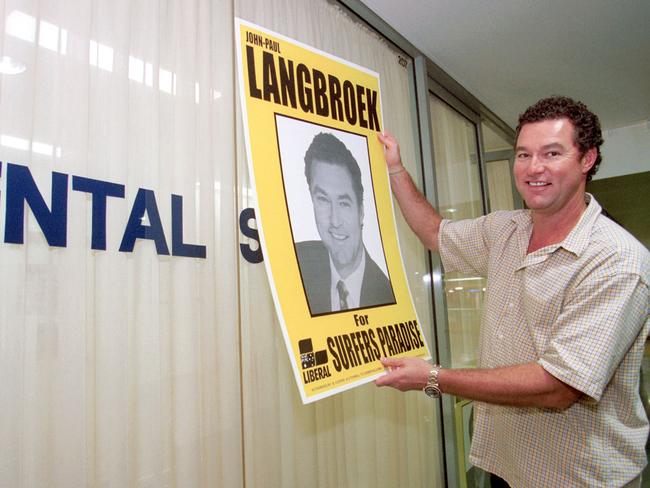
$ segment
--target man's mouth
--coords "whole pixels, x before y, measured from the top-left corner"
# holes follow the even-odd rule
[[[348,237],[347,235],[338,233],[331,231],[329,233],[332,237],[334,239],[340,241],[346,240]]]
[[[550,185],[550,183],[544,182],[537,182],[529,181],[528,184],[529,186],[536,187],[541,187],[545,186]]]

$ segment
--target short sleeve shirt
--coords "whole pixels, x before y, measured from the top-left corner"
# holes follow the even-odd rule
[[[601,208],[592,196],[586,195],[587,208],[574,228],[563,241],[526,254],[533,225],[529,211],[497,212],[477,219],[454,222],[442,220],[439,236],[439,250],[445,270],[479,274],[488,278],[480,335],[479,367],[488,368],[536,362],[555,377],[582,392],[583,396],[567,410],[509,407],[476,402],[474,431],[470,459],[476,465],[505,479],[514,487],[620,487],[639,476],[646,463],[645,445],[648,434],[648,423],[639,394],[639,371],[650,324],[649,311],[650,252],[622,228],[601,214]]]

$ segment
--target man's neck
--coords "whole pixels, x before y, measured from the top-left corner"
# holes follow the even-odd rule
[[[337,265],[330,256],[330,262],[335,268],[339,276],[344,280],[348,278],[358,267],[361,262],[362,258],[364,254],[364,247],[360,246],[356,253],[353,261],[344,266],[340,268]]]
[[[533,228],[529,242],[527,253],[529,254],[544,247],[562,242],[577,224],[587,207],[585,200],[585,195],[584,191],[578,194],[566,204],[558,211],[554,212],[531,211],[531,216],[533,223]]]

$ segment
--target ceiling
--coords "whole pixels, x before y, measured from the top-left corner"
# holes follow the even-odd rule
[[[650,0],[491,0],[361,0],[366,5],[513,128],[519,113],[540,98],[556,94],[566,95],[583,101],[600,117],[603,128],[611,129],[650,120]]]

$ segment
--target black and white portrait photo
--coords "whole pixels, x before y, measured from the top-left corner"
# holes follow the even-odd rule
[[[276,115],[276,122],[285,193],[297,259],[306,298],[312,316],[341,311],[365,308],[396,303],[388,272],[378,221],[368,155],[367,137],[287,117]]]

